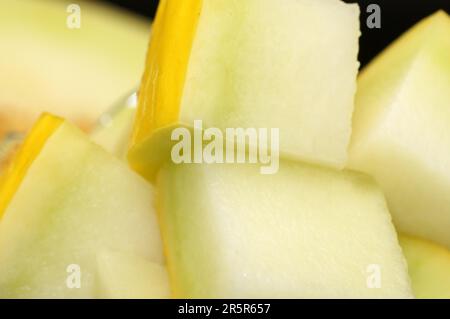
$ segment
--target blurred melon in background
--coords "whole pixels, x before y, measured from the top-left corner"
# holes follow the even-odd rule
[[[119,99],[138,85],[142,73],[150,30],[150,21],[97,1],[75,1],[80,10],[80,28],[69,28],[67,21],[76,21],[76,7],[70,6],[74,1],[56,0],[0,0],[0,143],[7,132],[16,131],[20,132],[27,131],[43,111],[50,112],[66,118],[85,129],[89,129],[102,113]]]

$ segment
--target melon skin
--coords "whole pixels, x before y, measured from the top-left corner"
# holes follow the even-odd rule
[[[170,136],[172,129],[181,126],[193,126],[195,120],[203,120],[204,127],[233,128],[280,128],[280,153],[285,157],[341,168],[345,166],[351,131],[351,124],[358,67],[359,7],[334,0],[290,0],[280,3],[270,0],[214,0],[192,1],[192,6],[186,6],[187,2],[161,1],[153,29],[154,33],[150,44],[145,75],[141,86],[138,111],[129,158],[134,169],[150,179],[157,169],[150,169],[161,164],[161,159],[158,152],[153,152],[157,144],[167,145],[171,143]]]
[[[399,231],[430,240],[450,248],[450,107],[450,18],[446,13],[440,11],[422,21],[373,61],[362,73],[358,81],[352,140],[350,148],[349,167],[372,175],[380,185],[385,193],[394,222]]]
[[[166,165],[160,172],[158,178],[158,207],[172,289],[175,298],[410,298],[412,294],[406,267],[383,195],[370,178],[360,174],[330,170],[298,163],[282,161],[277,175],[261,175],[257,165]],[[369,289],[367,283],[369,266],[377,263],[382,269],[381,289]]]
[[[0,298],[95,298],[96,291],[97,254],[107,250],[111,250],[133,254],[157,263],[163,264],[162,243],[153,204],[154,191],[152,186],[132,171],[121,161],[90,141],[88,137],[77,128],[64,121],[48,139],[32,163],[6,208],[0,222]],[[68,277],[67,268],[71,264],[79,265],[81,270],[81,287],[77,289],[69,289],[65,283]]]
[[[100,253],[97,257],[98,275],[97,285],[98,289],[98,298],[107,299],[166,299],[170,297],[170,290],[167,272],[164,266],[157,263],[151,262],[144,258],[130,254],[110,251]]]
[[[450,299],[450,251],[443,246],[434,243],[427,240],[422,239],[402,234],[398,237],[408,264],[408,271],[411,278],[413,291],[416,298],[425,299]]]

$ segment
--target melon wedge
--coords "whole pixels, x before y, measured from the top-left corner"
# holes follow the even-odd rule
[[[172,129],[179,126],[193,127],[194,120],[203,120],[204,127],[231,128],[280,128],[280,150],[283,156],[343,168],[347,158],[347,147],[349,142],[358,64],[359,10],[357,5],[349,5],[337,0],[288,0],[281,3],[271,0],[196,0],[190,1],[164,0],[160,2],[147,58],[147,65],[140,91],[138,110],[129,157],[132,167],[145,176],[153,176],[165,155],[170,153]]]
[[[94,144],[79,129],[56,117],[44,114],[34,127],[3,179],[0,188],[0,298],[95,298],[96,289],[97,255],[103,251],[112,250],[133,254],[157,263],[163,263],[161,241],[153,204],[153,187],[133,172],[121,161]],[[81,284],[79,288],[67,285],[72,264],[80,268]]]
[[[408,270],[411,278],[414,295],[418,298],[441,298],[450,299],[450,251],[444,247],[433,243],[429,241],[404,235],[399,236],[401,246],[408,263]]]
[[[118,299],[165,299],[170,297],[170,290],[168,278],[166,270],[162,265],[151,262],[141,257],[117,252],[106,252],[99,254],[97,259],[99,282],[99,298]]]
[[[360,174],[330,170],[282,160],[279,172],[274,175],[260,175],[258,165],[177,165],[171,164],[163,167],[158,177],[158,206],[171,284],[174,296],[178,298],[403,298],[412,296],[406,265],[383,195],[370,178]],[[368,284],[374,265],[381,270],[380,287]]]
[[[350,156],[349,167],[365,172],[375,177],[385,193],[394,221],[399,231],[437,242],[450,248],[450,17],[441,11],[423,20],[377,58],[364,70],[359,79]]]

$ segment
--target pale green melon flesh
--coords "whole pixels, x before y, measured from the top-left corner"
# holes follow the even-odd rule
[[[443,12],[438,12],[418,25],[365,69],[359,80],[354,119],[354,129],[350,151],[350,167],[367,173],[375,177],[385,193],[395,224],[400,231],[437,242],[450,247],[450,78],[450,18]]]
[[[151,262],[141,257],[119,252],[104,252],[99,254],[97,260],[98,264],[98,297],[112,299],[161,299],[170,297],[170,292],[169,283],[166,270],[162,265]]]
[[[257,166],[237,165],[170,165],[161,170],[158,180],[158,204],[171,284],[175,297],[187,298],[244,298],[387,297],[411,297],[411,292],[406,267],[383,195],[370,179],[363,175],[346,172],[340,172],[283,161],[277,175],[261,175]],[[375,263],[382,269],[382,280],[380,289],[367,288],[368,270]]]
[[[124,160],[128,150],[130,137],[131,137],[133,122],[135,117],[136,109],[135,101],[132,95],[120,104],[118,109],[115,109],[105,113],[101,116],[99,122],[90,135],[92,140],[110,153]]]
[[[95,286],[97,266],[96,258],[98,253],[110,249],[137,255],[159,263],[163,262],[161,242],[153,205],[153,188],[118,159],[109,154],[93,143],[78,129],[66,123],[60,126],[47,141],[42,150],[31,166],[12,199],[0,223],[0,298],[88,298],[95,297]],[[68,276],[67,267],[73,264],[79,265],[81,269],[81,287],[77,289],[69,289],[66,283]]]
[[[400,238],[400,243],[408,263],[408,270],[411,278],[414,295],[418,298],[443,298],[450,299],[450,251],[444,247],[425,240],[402,235]]]
[[[183,124],[192,125],[194,120],[203,120],[205,125],[222,128],[233,127],[280,128],[280,151],[286,156],[338,167],[345,165],[350,134],[358,65],[357,59],[359,31],[358,6],[345,4],[336,0],[291,0],[280,3],[272,0],[204,0],[191,52],[181,101],[180,120]]]

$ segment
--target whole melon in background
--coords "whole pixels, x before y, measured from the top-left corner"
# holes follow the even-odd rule
[[[142,73],[150,29],[150,22],[109,6],[87,1],[77,1],[78,7],[73,5],[71,1],[19,0],[0,0],[0,51],[2,56],[0,62],[0,139],[8,131],[27,131],[42,112],[52,112],[72,121],[86,129],[90,127],[99,116],[125,94],[138,85]],[[76,28],[76,22],[80,22],[80,28]]]

